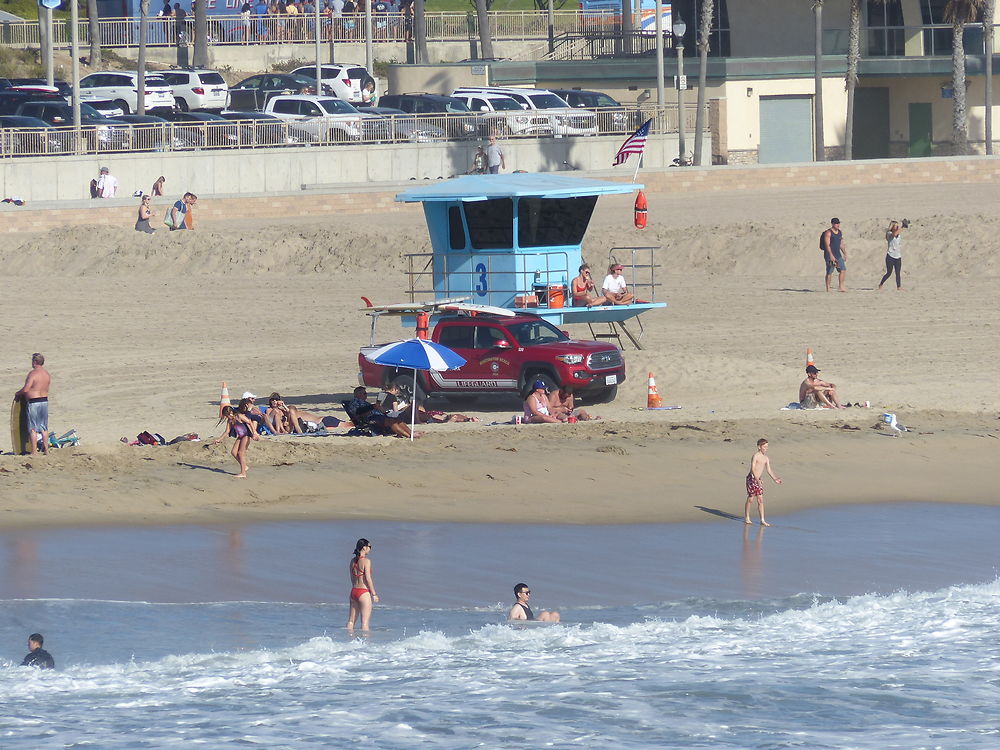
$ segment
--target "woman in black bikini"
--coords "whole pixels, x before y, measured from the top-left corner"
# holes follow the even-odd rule
[[[209,445],[218,445],[227,435],[236,439],[230,454],[239,463],[241,471],[235,478],[246,478],[248,467],[246,460],[246,450],[251,439],[260,440],[255,424],[245,415],[237,412],[232,406],[227,406],[222,409],[220,425],[224,420],[227,424],[227,430]]]

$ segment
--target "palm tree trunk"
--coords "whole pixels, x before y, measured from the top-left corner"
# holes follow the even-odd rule
[[[137,113],[141,115],[146,115],[145,104],[145,81],[146,61],[148,30],[148,22],[149,0],[141,0],[140,7],[139,43],[138,56],[137,97]]]
[[[207,0],[201,0],[195,4],[195,14],[194,35],[193,66],[200,68],[209,67],[208,50]]]
[[[102,61],[101,46],[101,38],[98,13],[96,0],[87,0],[88,26],[90,41],[89,63],[91,67],[99,67]]]
[[[845,133],[845,160],[853,160],[853,135],[855,92],[858,81],[858,68],[860,57],[861,0],[851,0],[850,9],[849,38],[846,78],[847,102]]]
[[[413,24],[414,52],[415,62],[419,64],[426,64],[429,62],[428,58],[427,37],[425,0],[414,0],[413,5]]]
[[[488,12],[487,0],[475,0],[478,28],[480,40],[480,58],[492,59],[494,55],[492,43],[492,37]]]
[[[814,81],[815,85],[814,108],[814,123],[815,161],[825,161],[825,151],[823,121],[823,98],[822,94],[823,74],[823,60],[822,37],[823,31],[822,16],[823,0],[813,0],[813,7],[815,22]]]
[[[963,38],[964,24],[960,21],[953,22],[952,57],[953,111],[952,135],[953,155],[963,155],[967,153],[968,130],[966,96],[965,55]]]
[[[706,95],[708,55],[714,15],[714,0],[703,0],[698,40],[697,45],[699,52],[699,66],[697,103],[694,139],[693,164],[697,166],[702,166],[702,139],[705,126],[705,103]]]
[[[992,114],[992,65],[994,42],[994,32],[995,0],[987,0],[983,18],[985,49],[984,69],[985,73],[985,146],[987,155],[993,155]]]

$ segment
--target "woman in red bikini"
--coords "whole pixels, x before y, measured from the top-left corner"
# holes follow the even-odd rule
[[[572,306],[584,306],[588,307],[607,304],[607,299],[602,295],[598,295],[595,283],[593,282],[591,272],[589,265],[585,263],[579,267],[579,276],[573,279],[572,284]]]
[[[371,560],[367,557],[371,550],[371,543],[366,539],[362,538],[357,541],[355,552],[349,566],[349,573],[352,585],[349,601],[349,613],[346,628],[353,631],[355,622],[359,614],[361,619],[361,631],[368,631],[370,619],[374,602],[380,601],[373,584]]]

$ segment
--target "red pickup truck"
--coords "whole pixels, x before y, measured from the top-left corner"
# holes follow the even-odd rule
[[[507,393],[522,397],[535,380],[543,380],[550,389],[563,384],[571,385],[582,399],[596,403],[612,401],[626,376],[623,354],[614,344],[570,339],[563,331],[536,315],[526,313],[508,317],[480,314],[475,316],[459,315],[442,317],[432,332],[432,340],[450,348],[467,360],[460,369],[443,372],[417,372],[417,401],[429,395],[455,396],[467,399],[489,394]],[[379,347],[365,347],[359,354],[359,381],[367,387],[380,388],[394,382],[408,395],[413,389],[413,373],[410,369],[380,366],[371,362],[364,356]]]

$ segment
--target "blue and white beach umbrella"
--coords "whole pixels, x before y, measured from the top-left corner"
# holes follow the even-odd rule
[[[447,347],[424,339],[413,338],[386,345],[366,355],[368,361],[385,366],[393,366],[413,369],[413,390],[414,402],[411,409],[411,439],[412,441],[415,422],[417,385],[416,384],[417,370],[426,370],[444,371],[459,368],[467,363],[465,359]]]

